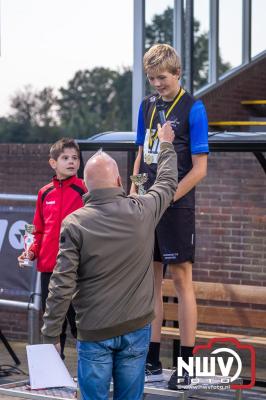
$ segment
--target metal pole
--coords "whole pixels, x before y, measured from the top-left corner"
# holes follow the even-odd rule
[[[40,276],[40,272],[36,272],[33,278],[34,285],[33,286],[34,289],[31,296],[32,300],[32,307],[29,308],[28,317],[28,340],[29,344],[35,344],[40,343],[40,333],[39,318],[41,306],[41,289]]]
[[[219,42],[218,38],[219,32],[219,0],[210,0],[210,23],[209,46],[209,78],[208,76],[209,83],[216,83],[218,79],[218,60]]]
[[[30,308],[32,306],[27,302],[23,302],[10,300],[0,299],[0,306],[3,305],[1,306],[13,307],[26,310]]]
[[[247,65],[250,61],[251,57],[251,0],[242,0],[242,5],[243,3],[242,10],[243,8],[242,21],[242,63]]]
[[[186,1],[185,24],[185,86],[188,91],[192,94],[193,92],[193,35],[194,31],[193,26],[193,0],[188,0]]]
[[[0,201],[1,199],[8,200],[25,201],[36,201],[37,199],[37,195],[30,195],[20,194],[16,194],[0,193]]]
[[[173,27],[173,46],[176,50],[182,61],[183,56],[184,38],[184,21],[183,0],[175,0],[174,2],[174,6]]]
[[[135,155],[136,155],[134,151],[130,150],[128,151],[127,152],[127,193],[129,193],[130,192],[131,184],[132,183],[130,177],[130,176],[133,172],[134,163],[135,159]]]
[[[144,96],[144,78],[142,62],[144,52],[145,26],[145,0],[134,0],[134,37],[133,50],[134,56],[133,65],[132,88],[132,130],[135,131],[137,124],[138,112],[140,104]]]

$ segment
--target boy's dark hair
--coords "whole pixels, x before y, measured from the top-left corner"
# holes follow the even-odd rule
[[[50,153],[49,154],[51,159],[57,160],[61,153],[62,154],[64,151],[64,149],[68,148],[72,148],[76,150],[77,152],[78,157],[80,158],[80,151],[79,147],[77,143],[74,139],[70,138],[62,138],[53,144],[50,149]]]

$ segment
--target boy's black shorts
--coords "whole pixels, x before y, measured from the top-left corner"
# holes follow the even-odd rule
[[[188,208],[173,208],[169,207],[163,215],[156,229],[155,234],[154,261],[162,262],[164,264],[177,264],[188,261],[194,263],[195,253],[195,210]]]

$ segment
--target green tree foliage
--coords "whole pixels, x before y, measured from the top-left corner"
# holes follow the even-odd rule
[[[11,102],[12,113],[8,117],[0,118],[0,142],[52,142],[63,136],[79,138],[87,138],[99,132],[114,130],[123,130],[127,131],[131,129],[131,123],[132,73],[130,69],[125,69],[120,72],[105,68],[95,68],[91,70],[78,71],[65,87],[60,88],[57,95],[52,88],[46,88],[39,92],[35,92],[29,85],[12,97]]]
[[[130,131],[132,122],[132,71],[129,69],[124,69],[124,71],[119,74],[114,84],[116,93],[116,118],[113,122],[114,130],[121,131]]]
[[[25,141],[25,132],[22,125],[18,123],[14,122],[10,119],[5,117],[1,117],[3,118],[0,118],[0,142],[5,143],[15,142],[18,143],[24,143]]]
[[[61,88],[58,100],[59,110],[59,114],[63,129],[68,135],[76,137],[88,137],[98,132],[109,130],[130,129],[131,101],[131,73],[128,69],[121,73],[105,68],[95,68],[92,70],[78,71],[75,75],[73,79],[69,81],[67,88]]]
[[[145,49],[147,50],[153,45],[157,43],[166,43],[173,46],[173,8],[169,7],[161,14],[154,14],[151,24],[146,25],[145,30]]]
[[[56,97],[52,88],[46,88],[39,92],[34,92],[30,86],[26,86],[24,90],[16,93],[11,99],[12,114],[7,118],[0,118],[0,138],[1,142],[47,142],[55,140],[62,136],[62,131],[58,124],[56,114]]]

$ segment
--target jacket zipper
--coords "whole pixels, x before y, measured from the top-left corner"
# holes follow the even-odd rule
[[[62,221],[62,215],[63,199],[63,185],[62,181],[59,181],[60,195],[60,207],[58,228],[58,236],[60,242],[60,233]]]

